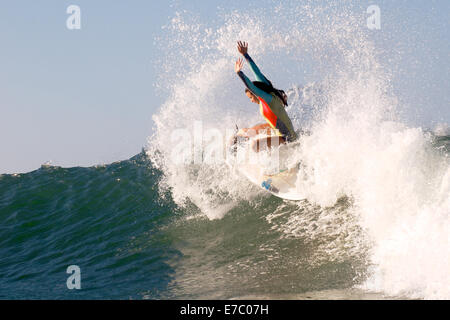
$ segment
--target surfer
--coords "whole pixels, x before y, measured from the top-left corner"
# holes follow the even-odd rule
[[[283,90],[279,90],[273,87],[272,83],[263,75],[248,53],[248,44],[245,42],[238,41],[238,50],[243,56],[249,64],[251,69],[256,77],[257,81],[250,81],[248,77],[242,71],[244,61],[240,57],[235,64],[235,71],[242,80],[246,87],[245,92],[248,98],[254,103],[259,104],[261,114],[265,119],[267,123],[255,125],[254,127],[241,129],[238,131],[237,136],[246,138],[250,138],[252,134],[266,134],[266,137],[261,138],[254,140],[252,146],[254,151],[258,152],[262,147],[266,146],[270,148],[273,142],[277,145],[293,141],[297,139],[297,135],[294,130],[292,123],[285,109],[287,105],[287,97]],[[271,135],[274,130],[276,136]]]

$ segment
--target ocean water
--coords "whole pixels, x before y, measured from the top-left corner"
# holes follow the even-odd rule
[[[446,122],[432,129],[410,124],[401,115],[406,111],[394,91],[396,55],[386,60],[368,32],[362,10],[334,5],[315,6],[293,2],[277,6],[275,11],[223,12],[214,25],[208,25],[188,12],[179,13],[164,27],[160,45],[167,46],[158,83],[167,98],[153,117],[153,134],[142,152],[129,160],[85,168],[67,168],[45,165],[33,172],[0,176],[0,299],[229,299],[252,298],[287,299],[449,299],[450,136]],[[295,185],[306,196],[304,201],[284,201],[265,192],[234,172],[224,163],[221,152],[235,126],[243,127],[262,122],[257,110],[250,107],[232,67],[236,56],[235,42],[238,38],[250,42],[250,54],[276,84],[288,77],[289,114],[296,128],[301,128],[300,145],[290,160],[302,162],[302,172]],[[80,266],[81,290],[68,290],[66,283],[70,264]],[[318,75],[326,70],[327,77],[302,84],[297,74],[309,65],[313,65]],[[272,19],[283,19],[283,24],[271,24]]]
[[[402,224],[395,226],[397,239],[386,239],[397,243],[381,250],[389,250],[389,261],[377,265],[377,252],[366,242],[369,236],[355,217],[355,200],[343,197],[330,207],[323,207],[309,203],[285,201],[253,189],[256,195],[252,200],[241,200],[221,218],[209,219],[192,201],[181,207],[175,203],[170,193],[161,196],[158,185],[163,173],[153,168],[146,154],[142,152],[129,160],[101,166],[68,168],[45,166],[30,173],[0,176],[0,299],[238,299],[242,298],[275,299],[331,299],[448,298],[445,284],[446,266],[439,275],[439,260],[445,263],[448,242],[439,243],[440,237],[446,238],[448,234],[433,233],[431,239],[415,238],[420,231]],[[71,265],[79,265],[81,274],[81,290],[68,290],[66,268]],[[405,223],[420,223],[435,233],[447,221],[445,215],[440,225],[423,224],[428,218],[414,212]],[[449,152],[450,136],[441,137],[434,147],[443,146]],[[430,220],[439,218],[439,212],[424,211]],[[398,246],[415,240],[422,241],[413,246],[409,243],[400,254]],[[443,277],[443,282],[428,282],[430,278]],[[415,260],[415,264],[409,265],[401,259]],[[377,268],[383,268],[385,278],[377,273]],[[444,251],[433,250],[436,244]],[[432,289],[432,296],[425,295]]]

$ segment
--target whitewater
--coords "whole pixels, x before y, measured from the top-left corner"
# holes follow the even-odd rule
[[[225,12],[212,27],[188,12],[179,12],[163,30],[168,38],[160,38],[167,54],[162,60],[163,69],[158,83],[167,99],[153,118],[155,129],[149,140],[146,152],[153,166],[162,172],[158,184],[161,197],[170,196],[177,206],[185,210],[184,220],[224,220],[244,206],[247,216],[260,211],[271,229],[278,232],[278,245],[272,245],[265,258],[274,259],[283,252],[283,238],[298,244],[298,251],[305,250],[305,244],[311,244],[313,251],[306,260],[300,252],[286,257],[301,279],[302,270],[358,260],[353,283],[345,287],[397,297],[436,299],[450,299],[449,246],[450,180],[450,162],[448,156],[448,129],[444,124],[433,132],[407,123],[402,117],[403,108],[394,91],[395,59],[401,59],[400,53],[388,61],[372,39],[373,35],[366,27],[366,17],[344,7],[283,4],[271,12],[256,9],[251,12]],[[263,122],[257,109],[246,100],[241,83],[232,70],[237,56],[236,40],[248,41],[250,54],[276,87],[285,89],[289,97],[288,113],[293,121],[294,127],[303,131],[293,161],[302,161],[304,171],[295,184],[305,195],[307,200],[298,202],[281,201],[252,185],[243,177],[232,173],[223,161],[193,161],[205,159],[204,148],[209,142],[202,132],[213,131],[223,138],[220,150],[235,127],[247,127]],[[184,162],[174,161],[174,151],[185,155]],[[304,70],[308,71],[310,81],[302,84]],[[183,129],[186,137],[175,134]],[[295,272],[290,270],[289,277],[295,277]],[[270,21],[284,21],[276,25]]]

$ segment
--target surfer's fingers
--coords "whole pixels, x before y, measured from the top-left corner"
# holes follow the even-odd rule
[[[238,72],[242,69],[243,64],[241,59],[239,58],[240,59],[236,60],[235,65],[235,71]]]

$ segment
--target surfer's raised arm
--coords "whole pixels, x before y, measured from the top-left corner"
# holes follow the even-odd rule
[[[272,95],[257,87],[250,80],[243,72],[242,70],[243,64],[243,60],[244,59],[240,58],[235,62],[235,71],[242,80],[247,88],[249,90],[254,94],[249,96],[254,103],[259,103],[257,96],[263,98],[269,104],[273,97]]]
[[[238,41],[238,46],[237,46],[239,53],[241,53],[245,58],[249,64],[251,69],[253,72],[258,82],[259,81],[264,82],[270,86],[272,86],[271,82],[264,76],[251,57],[249,56],[248,51],[248,43],[240,41]]]

